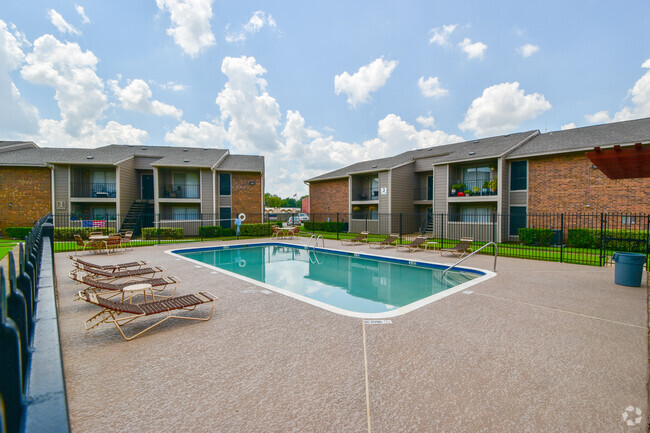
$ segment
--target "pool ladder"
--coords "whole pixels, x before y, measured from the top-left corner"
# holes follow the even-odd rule
[[[312,234],[309,241],[307,245],[307,249],[309,249],[311,245],[312,240],[316,239],[315,240],[314,246],[311,247],[314,248],[318,246],[318,240],[320,239],[322,243],[322,247],[324,248],[324,239],[322,235],[318,235],[317,238],[315,234]]]
[[[498,247],[495,242],[488,242],[465,257],[461,259],[455,263],[444,270],[442,276],[444,277],[447,272],[475,254],[484,248],[490,245],[494,245],[494,262],[493,269],[496,273],[496,268],[497,259],[498,251],[497,253]]]

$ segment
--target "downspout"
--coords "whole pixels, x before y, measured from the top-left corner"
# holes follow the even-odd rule
[[[48,163],[45,163],[46,167],[50,168],[51,172],[51,192],[50,190],[51,198],[51,212],[53,216],[55,213],[55,198],[54,194],[55,190],[54,185],[54,166]]]

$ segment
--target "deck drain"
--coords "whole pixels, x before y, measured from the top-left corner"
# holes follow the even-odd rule
[[[365,324],[369,325],[382,324],[391,324],[393,323],[392,320],[364,320]]]

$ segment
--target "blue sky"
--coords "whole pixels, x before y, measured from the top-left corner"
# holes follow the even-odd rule
[[[650,116],[650,39],[647,34],[650,1],[607,2],[595,1],[494,2],[402,1],[347,2],[174,0],[100,1],[31,0],[27,2],[3,1],[0,9],[0,140],[32,140],[41,146],[94,147],[114,143],[231,148],[231,152],[266,156],[266,191],[284,196],[308,193],[303,180],[357,161],[388,156],[412,149],[526,130],[554,130]]]

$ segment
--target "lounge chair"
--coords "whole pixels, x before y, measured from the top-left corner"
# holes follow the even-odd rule
[[[459,258],[463,258],[467,254],[470,252],[470,248],[474,238],[461,238],[457,245],[451,248],[447,248],[441,249],[441,256],[445,252],[447,252],[455,255]]]
[[[81,237],[80,235],[74,234],[74,239],[76,243],[75,256],[78,252],[80,248],[81,249],[83,253],[84,252],[86,248],[91,249],[95,248],[96,244],[92,241],[84,241]]]
[[[166,268],[161,267],[151,267],[135,269],[117,270],[113,272],[106,270],[85,266],[79,264],[76,269],[72,271],[74,273],[85,272],[87,276],[96,279],[116,280],[122,278],[128,278],[133,277],[142,278],[153,278],[158,273],[163,274]],[[150,277],[145,276],[150,275]]]
[[[367,231],[362,231],[357,237],[349,239],[342,239],[341,241],[342,245],[359,245],[364,242],[368,242],[367,235],[368,237],[369,232]]]
[[[206,321],[211,318],[217,298],[209,292],[200,292],[164,300],[141,304],[122,303],[103,298],[94,293],[80,291],[78,296],[85,301],[102,307],[102,311],[98,313],[86,321],[86,329],[91,329],[103,323],[114,324],[124,339],[129,341],[168,320],[174,318],[189,320]],[[142,317],[157,315],[163,314],[163,318],[139,332],[127,337],[122,327]],[[212,303],[209,315],[205,317],[180,316],[172,313],[178,310],[192,311],[198,306],[207,303]]]
[[[173,285],[173,289],[171,295],[162,295],[158,294],[158,296],[168,298],[173,297],[180,279],[173,276],[165,276],[157,278],[147,279],[139,279],[135,281],[126,281],[117,283],[94,279],[88,276],[80,276],[71,271],[68,277],[77,282],[89,286],[84,291],[88,291],[99,294],[101,292],[109,292],[112,294],[108,298],[121,294],[124,298],[124,288],[132,285],[136,283],[145,283],[151,286],[151,293],[153,299],[153,291],[162,292],[167,289],[168,286]],[[79,299],[75,296],[75,300]]]
[[[372,248],[385,248],[391,246],[396,246],[391,244],[395,243],[398,239],[400,234],[395,233],[391,233],[388,237],[383,240],[376,242],[370,242],[368,243],[371,249]]]
[[[397,246],[397,250],[403,249],[407,249],[408,252],[412,252],[417,251],[421,248],[418,248],[428,240],[429,239],[425,236],[417,236],[410,244],[400,245]]]
[[[112,272],[116,271],[123,270],[130,268],[141,268],[150,263],[147,261],[139,261],[129,262],[114,264],[110,264],[102,265],[89,262],[70,255],[67,257],[71,259],[74,266],[80,265],[92,268],[96,268],[102,270],[107,270]]]

